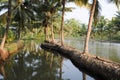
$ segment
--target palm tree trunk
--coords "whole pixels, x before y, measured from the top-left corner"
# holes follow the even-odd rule
[[[51,21],[51,32],[52,42],[54,42],[54,37],[53,26],[53,16],[52,14]]]
[[[87,54],[83,54],[78,50],[69,46],[59,46],[61,45],[46,42],[42,44],[41,43],[41,48],[54,53],[55,52],[71,60],[71,61],[79,70],[84,72],[85,73],[86,73],[91,76],[97,80],[120,80],[120,64],[106,59],[101,58],[98,56]]]
[[[20,31],[22,30],[20,28],[21,26],[19,21],[18,25],[19,23],[18,30],[18,39],[20,39],[20,35],[21,35]]]
[[[3,39],[2,37],[2,41],[0,47],[0,59],[4,61],[6,61],[4,60],[8,57],[8,53],[4,48],[5,42],[8,34],[8,30],[10,25],[11,19],[11,0],[9,0],[8,3],[8,9],[7,22],[6,28],[4,34]]]
[[[49,25],[45,26],[44,30],[45,36],[45,40],[49,40],[49,33],[48,26]]]
[[[90,36],[92,24],[94,14],[97,0],[93,0],[93,4],[91,9],[90,16],[89,20],[87,33],[84,46],[84,50],[83,53],[88,53],[88,47]]]
[[[47,40],[46,31],[46,27],[44,27],[44,30],[45,40]]]
[[[3,38],[1,43],[1,47],[3,50],[7,36],[10,23],[11,19],[11,0],[9,0],[8,3],[8,10],[7,21],[6,30],[5,30]]]
[[[51,32],[52,42],[56,41],[54,39],[53,27],[53,25],[51,25]]]
[[[61,26],[61,45],[65,44],[64,43],[64,33],[63,35],[64,31],[63,33],[64,26],[63,28],[64,23],[64,19],[65,7],[65,0],[62,0],[63,7],[62,11],[62,15]]]

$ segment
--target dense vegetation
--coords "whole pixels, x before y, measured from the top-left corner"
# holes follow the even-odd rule
[[[91,2],[88,0],[43,0],[0,0],[1,1],[0,6],[0,11],[4,11],[4,13],[0,15],[0,29],[1,45],[1,49],[3,49],[5,41],[8,42],[10,42],[17,39],[37,39],[43,37],[44,37],[45,40],[48,40],[54,42],[54,37],[60,37],[60,41],[62,46],[64,42],[64,37],[81,37],[84,39],[85,39],[84,49],[84,53],[88,52],[88,43],[90,38],[96,40],[111,40],[109,41],[116,40],[120,40],[120,12],[118,11],[115,17],[111,20],[105,19],[104,16],[100,16],[100,10],[101,10],[99,1],[98,0],[94,0]],[[90,11],[90,15],[88,24],[84,24],[74,19],[69,19],[71,20],[64,21],[64,16],[65,12],[70,12],[75,8],[71,7],[65,7],[65,4],[70,2],[74,2],[77,5],[81,7],[85,7],[86,8]],[[105,0],[107,1],[115,3],[119,10],[119,4],[120,4],[119,0]]]

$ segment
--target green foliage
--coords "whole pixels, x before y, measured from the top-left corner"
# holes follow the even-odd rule
[[[38,38],[44,34],[44,29],[40,27],[50,26],[48,27],[53,26],[54,32],[57,37],[60,33],[61,17],[62,4],[62,0],[57,1],[55,0],[47,0],[43,1],[39,0],[21,0],[19,4],[18,0],[12,0],[12,17],[11,26],[15,26],[17,29],[16,28],[16,33],[11,30],[9,30],[8,39],[7,37],[7,42],[9,42],[15,39],[15,33],[17,36],[21,34],[23,38],[28,38],[32,39],[34,38]],[[96,10],[96,14],[94,16],[94,24],[95,24],[92,29],[91,38],[95,39],[99,39],[103,40],[106,39],[110,40],[111,38],[117,40],[115,39],[119,40],[120,22],[120,12],[118,12],[115,18],[114,18],[110,21],[106,19],[102,16],[99,18],[97,18],[99,14],[101,9],[99,5],[99,2],[97,2]],[[86,34],[86,31],[87,25],[81,23],[74,19],[70,19],[70,20],[65,21],[64,30],[65,36],[74,37],[78,37],[83,36],[83,38]],[[77,4],[81,6],[88,6],[88,2],[89,0],[68,0],[67,2],[71,1],[76,3]],[[6,13],[0,16],[0,25],[4,26],[5,26],[6,22]],[[7,9],[8,2],[5,0],[1,0],[2,2],[1,1],[0,11],[4,9]],[[2,39],[4,31],[5,30],[4,27],[2,27],[0,26],[0,36]],[[119,3],[118,1],[110,0],[111,1],[117,4]],[[72,8],[66,8],[66,10],[71,11]],[[39,29],[37,35],[35,29]],[[89,2],[89,7],[91,7],[90,3]],[[96,20],[97,22],[97,23],[95,22]],[[33,37],[32,35],[33,32]]]
[[[120,12],[117,12],[116,18],[115,16],[112,20],[105,19],[102,15],[96,25],[94,25],[92,31],[91,36],[95,38],[93,39],[106,40],[120,40],[119,36],[120,38],[120,32],[119,34],[120,28]]]
[[[14,40],[16,35],[15,34],[12,30],[9,30],[7,38],[7,42],[10,42]]]
[[[1,26],[0,27],[0,38],[2,38],[4,34],[5,28]]]
[[[16,35],[15,36],[15,32],[13,30],[9,30],[7,38],[7,42],[10,42],[14,40]],[[4,38],[3,37],[5,31],[5,28],[1,26],[0,29],[0,38]]]
[[[67,20],[65,23],[65,27],[64,31],[66,32],[67,36],[75,37],[79,37],[85,35],[86,31],[86,26],[82,24],[76,20],[74,19],[69,19],[71,20]]]

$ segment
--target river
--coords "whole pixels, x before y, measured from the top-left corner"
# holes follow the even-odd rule
[[[49,52],[45,51],[40,48],[40,43],[39,41],[31,40],[26,40],[25,43],[25,47],[21,50],[15,55],[8,60],[5,64],[1,65],[1,71],[0,80],[5,80],[3,79],[10,80],[94,80],[93,78],[88,75],[85,76],[85,73],[83,77],[83,72],[79,71],[71,62],[71,61],[65,58],[64,58],[57,54],[53,54]],[[120,44],[118,43],[100,42],[94,41],[90,41],[89,46],[89,52],[92,54],[100,56],[105,58],[110,59],[119,63],[120,63]],[[70,45],[82,51],[84,46],[84,41],[79,39],[66,39],[65,42],[65,44]]]

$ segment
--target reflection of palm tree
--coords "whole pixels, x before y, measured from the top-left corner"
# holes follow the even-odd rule
[[[50,64],[50,68],[52,68],[52,66],[54,55],[55,54],[51,53],[51,57]]]
[[[83,80],[86,80],[86,75],[83,71],[82,76],[83,74]]]
[[[38,43],[34,40],[30,40],[29,42],[29,39],[27,43],[27,40],[24,48],[24,51],[28,51],[27,50],[30,52],[38,52],[42,49],[41,48]]]
[[[5,66],[3,62],[0,62],[1,63],[0,66],[0,74],[3,75],[4,79],[5,80],[6,80],[6,75],[4,66]]]
[[[59,75],[59,79],[62,80],[62,71],[63,61],[64,59],[61,55],[60,60],[60,68]]]
[[[59,65],[55,63],[58,63],[58,57],[54,57],[52,64],[53,66],[51,68],[49,67],[51,63],[50,59],[52,58],[48,57],[49,60],[46,61],[44,57],[43,51],[36,53],[36,55],[35,55],[32,53],[31,53],[26,56],[25,57],[26,52],[23,53],[23,52],[16,55],[17,57],[16,59],[11,66],[12,67],[7,66],[10,64],[6,64],[6,68],[4,68],[8,70],[6,74],[7,76],[7,80],[25,80],[23,79],[30,80],[28,79],[33,80],[54,80],[58,79],[58,76],[55,74],[58,74],[58,69]],[[12,72],[14,74],[9,74]],[[39,55],[40,53],[40,57]]]

